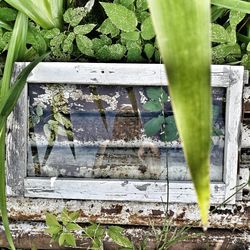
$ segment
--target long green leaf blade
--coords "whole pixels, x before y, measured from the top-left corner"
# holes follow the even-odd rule
[[[250,2],[248,2],[240,0],[211,0],[211,3],[217,6],[219,6],[225,8],[234,10],[239,11],[241,12],[250,14]]]
[[[41,56],[26,66],[19,75],[16,80],[13,86],[8,92],[8,93],[1,103],[0,110],[0,117],[8,117],[8,116],[12,111],[17,102],[20,95],[26,83],[27,78],[30,73],[37,64],[43,60],[44,60],[48,53]]]
[[[5,64],[4,72],[1,85],[0,100],[0,109],[2,106],[3,100],[8,93],[10,86],[10,82],[13,69],[13,65],[15,60],[23,55],[26,49],[26,39],[28,23],[28,19],[26,15],[19,12],[16,19],[12,34],[9,45],[8,52]],[[0,206],[2,217],[3,224],[5,229],[5,233],[11,249],[15,249],[9,226],[8,218],[7,213],[6,198],[5,175],[5,138],[6,128],[7,116],[0,115],[0,148]]]
[[[11,249],[15,250],[15,248],[11,234],[9,225],[6,202],[7,204],[6,198],[5,165],[5,139],[6,129],[7,117],[14,107],[21,93],[26,82],[27,78],[29,74],[36,65],[45,58],[47,54],[40,57],[33,62],[28,65],[20,74],[17,79],[14,86],[10,89],[8,94],[6,98],[1,101],[0,106],[0,163],[0,207],[2,218],[3,224],[5,229],[5,233]]]
[[[20,1],[12,0],[4,0],[13,7],[24,13],[28,16],[34,21],[42,27],[46,29],[49,29],[57,27],[57,28],[61,28],[62,24],[63,5],[64,1],[62,0],[49,0],[51,1],[45,0],[18,0]]]
[[[26,15],[20,12],[19,12],[17,16],[10,41],[8,51],[7,57],[5,63],[4,73],[3,75],[1,88],[0,97],[0,102],[9,90],[11,77],[14,63],[17,58],[21,58],[24,54],[26,50],[26,40],[28,25],[28,19]]]
[[[170,93],[177,126],[183,145],[185,156],[190,169],[193,182],[196,190],[200,212],[203,224],[207,224],[210,191],[209,188],[210,142],[211,118],[210,59],[210,0],[166,0],[148,0],[149,5],[159,45],[168,76]]]

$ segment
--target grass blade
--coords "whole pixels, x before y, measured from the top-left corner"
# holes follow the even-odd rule
[[[12,74],[14,61],[25,53],[26,47],[26,39],[28,23],[28,19],[26,15],[19,12],[16,19],[12,34],[9,45],[8,52],[5,64],[4,72],[2,80],[0,96],[0,108],[2,107],[3,101],[5,97],[9,92],[11,76]],[[3,224],[5,229],[5,233],[11,249],[15,249],[9,226],[8,218],[7,213],[6,198],[5,175],[5,140],[6,128],[7,116],[0,115],[0,206],[2,217]]]
[[[63,5],[64,1],[62,0],[29,0],[30,1],[24,0],[18,0],[20,1],[12,0],[4,0],[13,7],[24,13],[28,16],[39,25],[44,28],[46,29],[50,29],[56,27],[61,28],[62,24]]]
[[[250,14],[250,3],[245,1],[239,0],[211,0],[211,3],[217,6],[219,6],[225,8],[234,10],[239,11],[241,12]]]
[[[26,83],[27,78],[30,73],[37,64],[43,60],[44,60],[48,53],[41,56],[26,66],[19,75],[16,80],[13,86],[8,92],[8,93],[1,103],[0,110],[0,117],[8,117],[8,116],[12,111],[14,108],[23,89]]]
[[[0,21],[0,27],[5,29],[9,31],[12,31],[12,27],[7,23],[1,20]]]
[[[11,249],[15,250],[15,248],[11,234],[9,226],[7,211],[6,200],[6,193],[5,170],[5,143],[6,127],[7,117],[14,107],[21,93],[26,82],[27,78],[29,74],[32,70],[40,61],[44,59],[46,55],[43,55],[30,64],[21,72],[16,81],[14,86],[9,90],[6,98],[1,101],[0,105],[1,109],[0,114],[0,209],[1,211],[3,224],[5,229],[5,233]]]
[[[16,59],[22,57],[24,54],[26,50],[26,40],[28,24],[28,19],[26,15],[20,12],[19,12],[16,19],[12,34],[9,45],[8,52],[5,63],[4,73],[3,75],[1,88],[0,97],[0,102],[9,90],[11,77],[14,63]]]
[[[169,82],[169,88],[177,126],[183,146],[186,159],[189,166],[193,182],[196,190],[203,225],[207,224],[210,192],[209,187],[210,143],[211,119],[211,98],[210,75],[210,19],[210,0],[188,0],[148,0],[149,5],[162,57],[167,71]]]

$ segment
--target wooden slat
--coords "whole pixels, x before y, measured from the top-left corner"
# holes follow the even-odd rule
[[[160,181],[141,181],[135,180],[131,181],[127,180],[104,180],[100,179],[92,180],[85,179],[45,178],[25,178],[25,197],[52,198],[76,199],[91,200],[104,200],[131,201],[154,202],[167,202],[167,194],[168,186],[166,182]],[[169,202],[192,203],[196,203],[196,198],[192,182],[170,182],[169,187]],[[225,184],[218,183],[211,183],[211,203],[218,203],[223,202],[225,193]]]
[[[28,79],[28,82],[37,83],[61,83],[63,78],[64,83],[104,85],[126,85],[158,86],[165,85],[167,82],[164,65],[160,64],[130,64],[98,63],[73,63],[51,62],[47,62],[45,63],[40,63],[32,72]],[[212,65],[211,70],[212,86],[219,87],[227,87],[230,81],[229,76],[230,66]],[[22,63],[17,63],[17,65],[22,65]],[[53,69],[53,72],[50,70]]]
[[[232,67],[230,75],[230,86],[227,90],[226,115],[225,148],[225,152],[224,157],[225,155],[224,166],[224,181],[227,187],[225,196],[227,200],[227,198],[231,197],[230,201],[233,203],[235,202],[235,188],[237,184],[237,178],[238,156],[240,135],[242,104],[243,79],[244,71],[243,67],[237,66],[239,67]]]

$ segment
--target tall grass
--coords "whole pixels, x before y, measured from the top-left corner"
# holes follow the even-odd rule
[[[170,95],[177,126],[183,146],[186,159],[189,166],[193,182],[196,190],[200,212],[203,224],[207,225],[210,192],[209,185],[210,145],[211,119],[211,98],[210,75],[211,54],[210,33],[210,0],[148,0],[149,5],[162,57],[165,64],[169,82]]]

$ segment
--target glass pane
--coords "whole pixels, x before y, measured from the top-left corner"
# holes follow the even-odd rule
[[[186,165],[173,115],[167,88],[155,87],[94,86],[66,84],[29,84],[29,146],[27,175],[30,176],[100,178],[127,179],[150,179],[163,180],[167,177],[171,180],[190,180],[189,172]],[[225,88],[213,88],[213,95],[214,123],[213,128],[211,163],[211,181],[222,181],[224,150],[225,106]]]

